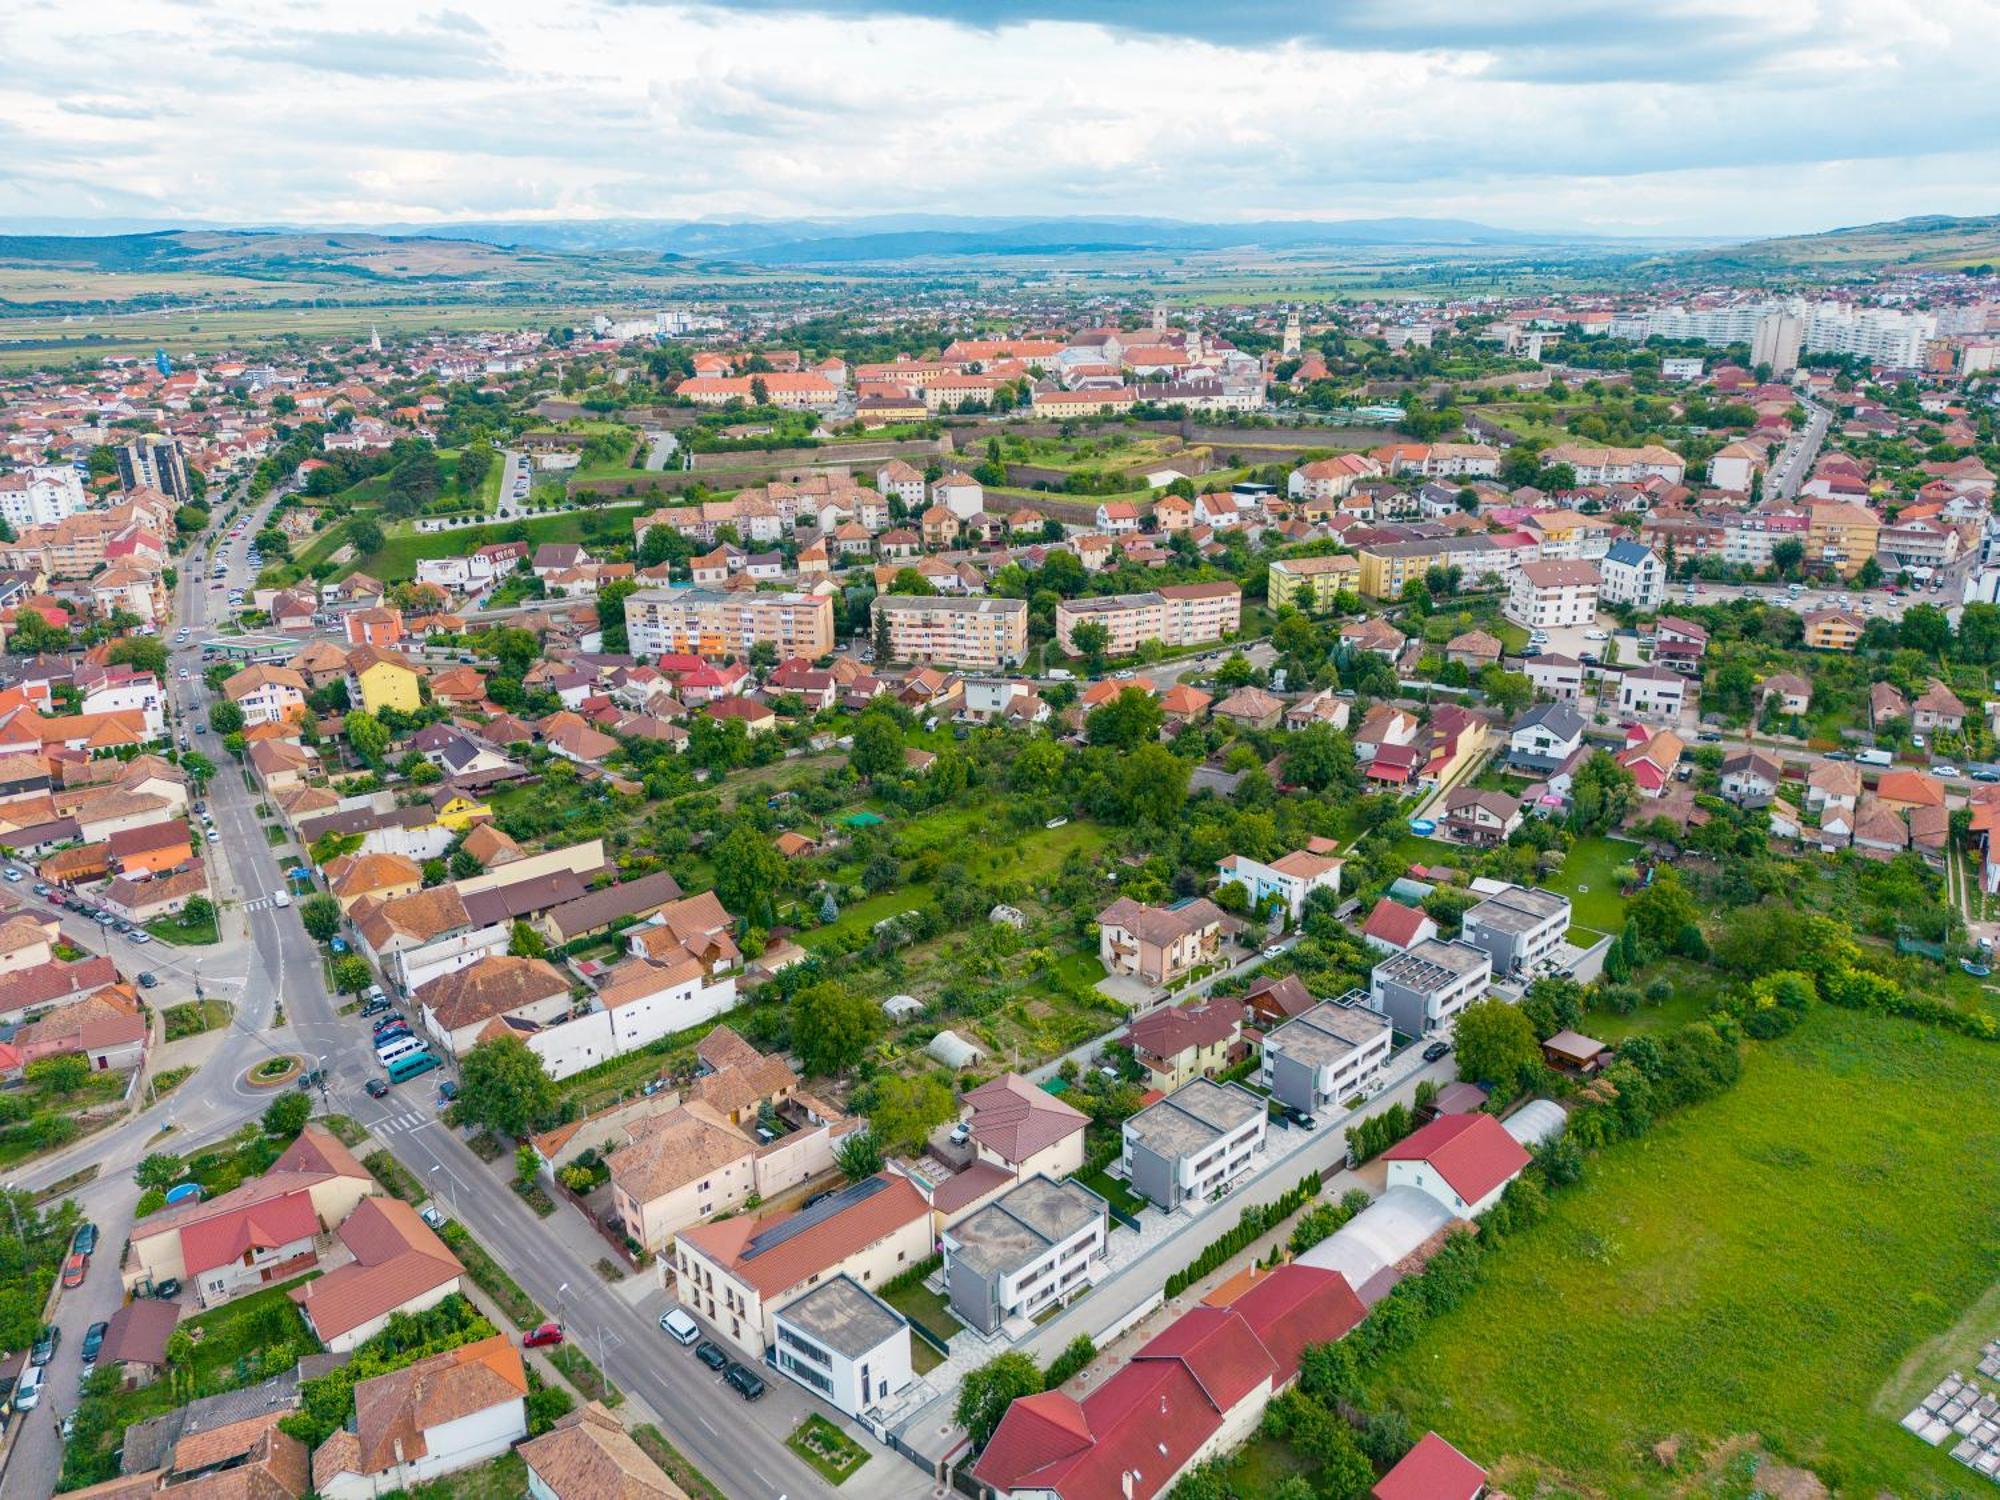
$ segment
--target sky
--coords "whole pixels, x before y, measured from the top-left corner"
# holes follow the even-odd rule
[[[405,0],[91,0],[7,0],[0,57],[0,223],[55,220],[339,224],[508,219],[833,217],[876,213],[1143,214],[1184,219],[1450,217],[1514,228],[1732,237],[1808,231],[1915,214],[2000,212],[2000,92],[1989,86],[2000,16],[1992,0],[1171,0],[542,0],[467,0],[437,8]]]

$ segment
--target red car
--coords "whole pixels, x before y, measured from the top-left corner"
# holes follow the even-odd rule
[[[561,1325],[554,1322],[546,1322],[523,1336],[523,1345],[530,1348],[560,1345],[565,1341],[565,1334]]]
[[[88,1257],[81,1253],[74,1253],[66,1259],[62,1276],[62,1287],[69,1289],[80,1287],[85,1281],[89,1262]]]

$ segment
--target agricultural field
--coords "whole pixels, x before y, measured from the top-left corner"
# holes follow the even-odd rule
[[[1897,1428],[1909,1394],[1933,1381],[1956,1353],[2000,1331],[1992,1289],[2000,1263],[1991,1228],[2000,1212],[2000,1123],[1990,1105],[2000,1066],[1994,1046],[1873,1014],[1819,1010],[1792,1037],[1755,1048],[1735,1089],[1593,1159],[1582,1187],[1557,1199],[1548,1218],[1488,1261],[1479,1290],[1371,1376],[1371,1396],[1404,1410],[1417,1430],[1435,1426],[1495,1471],[1496,1481],[1518,1495],[1650,1495],[1711,1493],[1690,1483],[1729,1442],[1814,1468],[1840,1493],[1916,1497],[1969,1493],[1967,1470]],[[1983,1299],[1988,1317],[1975,1329],[1965,1317]],[[1678,1457],[1664,1467],[1654,1445],[1677,1445]]]

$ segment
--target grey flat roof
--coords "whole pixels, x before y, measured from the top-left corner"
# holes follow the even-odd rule
[[[1566,917],[1571,905],[1566,897],[1542,889],[1517,886],[1489,897],[1467,912],[1466,918],[1506,932],[1526,932],[1554,917]]]
[[[1429,991],[1481,968],[1490,969],[1490,960],[1483,951],[1464,943],[1428,939],[1409,950],[1386,959],[1374,969],[1373,976],[1417,991]]]
[[[948,1228],[944,1233],[956,1246],[952,1255],[986,1277],[1004,1276],[1026,1267],[1053,1247],[1106,1216],[1106,1204],[1095,1194],[1072,1182],[1056,1182],[1039,1174],[1013,1188],[992,1203]]]
[[[1390,1029],[1390,1020],[1373,1011],[1339,1005],[1328,1000],[1275,1029],[1265,1040],[1266,1052],[1274,1049],[1283,1055],[1316,1065],[1336,1062]]]
[[[861,1359],[907,1327],[904,1318],[845,1274],[841,1275],[802,1295],[778,1311],[778,1317],[817,1342],[849,1359]]]
[[[1132,1137],[1164,1157],[1185,1157],[1198,1154],[1220,1137],[1236,1129],[1255,1116],[1266,1112],[1266,1101],[1235,1084],[1223,1085],[1204,1078],[1187,1084],[1176,1093],[1129,1118],[1124,1128]]]

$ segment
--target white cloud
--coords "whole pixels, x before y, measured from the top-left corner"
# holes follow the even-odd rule
[[[589,0],[420,11],[385,0],[272,8],[243,1],[100,0],[86,14],[47,2],[16,10],[0,76],[0,215],[133,214],[229,222],[444,222],[455,218],[825,216],[873,212],[1153,214],[1191,219],[1440,215],[1522,226],[1669,233],[1773,233],[1924,212],[1991,212],[1994,151],[1958,147],[2000,138],[2000,109],[1978,64],[2000,41],[2000,15],[1978,0],[1806,0],[1782,10],[1756,0],[1670,0],[1642,16],[1600,0],[1476,4],[1471,0],[1370,0],[1344,7],[1022,0],[974,6],[871,0],[788,0],[728,8]]]

